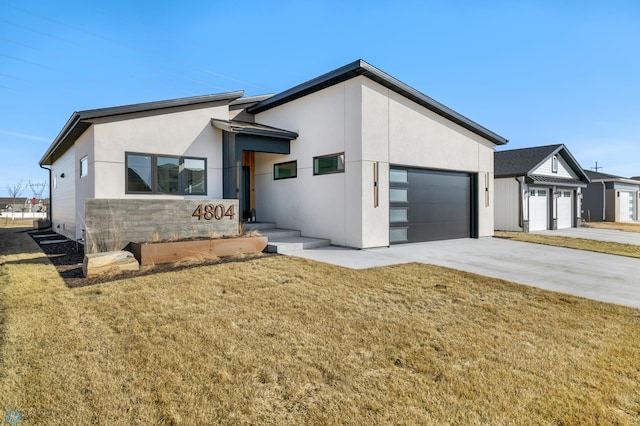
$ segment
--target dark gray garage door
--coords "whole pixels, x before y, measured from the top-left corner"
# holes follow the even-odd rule
[[[467,173],[447,172],[409,168],[392,167],[390,171],[390,243],[416,242],[475,237],[475,205],[472,188],[475,184],[475,176]]]

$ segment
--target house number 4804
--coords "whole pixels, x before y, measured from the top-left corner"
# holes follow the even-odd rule
[[[196,208],[192,214],[193,217],[198,217],[198,220],[210,220],[214,219],[217,220],[221,220],[228,216],[232,220],[235,216],[235,205],[231,204],[227,209],[223,204],[199,204]]]

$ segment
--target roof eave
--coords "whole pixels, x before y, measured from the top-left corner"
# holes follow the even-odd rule
[[[244,134],[292,140],[297,139],[298,133],[291,131],[261,124],[259,123],[248,123],[237,121],[215,119],[211,118],[211,124],[217,128],[232,133]]]
[[[229,103],[242,97],[244,93],[243,91],[225,92],[225,93],[159,101],[96,109],[74,112],[61,131],[54,140],[41,159],[39,163],[40,166],[51,165],[54,160],[53,157],[59,148],[66,146],[65,151],[76,140],[72,138],[78,136],[89,128],[92,124],[89,120],[132,113],[150,111],[215,102],[227,101]],[[70,135],[73,140],[69,139]]]
[[[505,145],[508,140],[491,131],[429,97],[408,85],[400,81],[362,60],[358,60],[280,93],[246,110],[251,113],[256,114],[278,106],[307,95],[358,76],[362,75],[382,85],[472,132],[479,135],[497,145]]]

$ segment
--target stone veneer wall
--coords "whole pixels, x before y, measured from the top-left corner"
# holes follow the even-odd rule
[[[85,254],[118,250],[122,250],[132,242],[140,243],[158,241],[168,241],[192,238],[206,238],[239,234],[239,211],[238,200],[226,199],[194,200],[156,200],[134,199],[87,199],[85,203]],[[215,211],[210,207],[222,205],[226,213],[231,207],[235,217],[225,216],[217,219],[222,209]],[[203,217],[192,216],[201,204]]]

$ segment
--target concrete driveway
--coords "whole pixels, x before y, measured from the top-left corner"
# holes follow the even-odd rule
[[[397,245],[386,248],[355,250],[336,247],[330,247],[300,251],[292,255],[356,269],[412,262],[419,262],[444,266],[498,278],[553,291],[571,294],[596,300],[640,308],[640,259],[513,241],[495,238],[464,239]]]
[[[615,230],[588,228],[567,228],[569,229],[553,230],[531,232],[537,234],[563,236],[575,238],[581,238],[595,240],[628,244],[640,245],[640,233],[636,232],[627,232]]]

